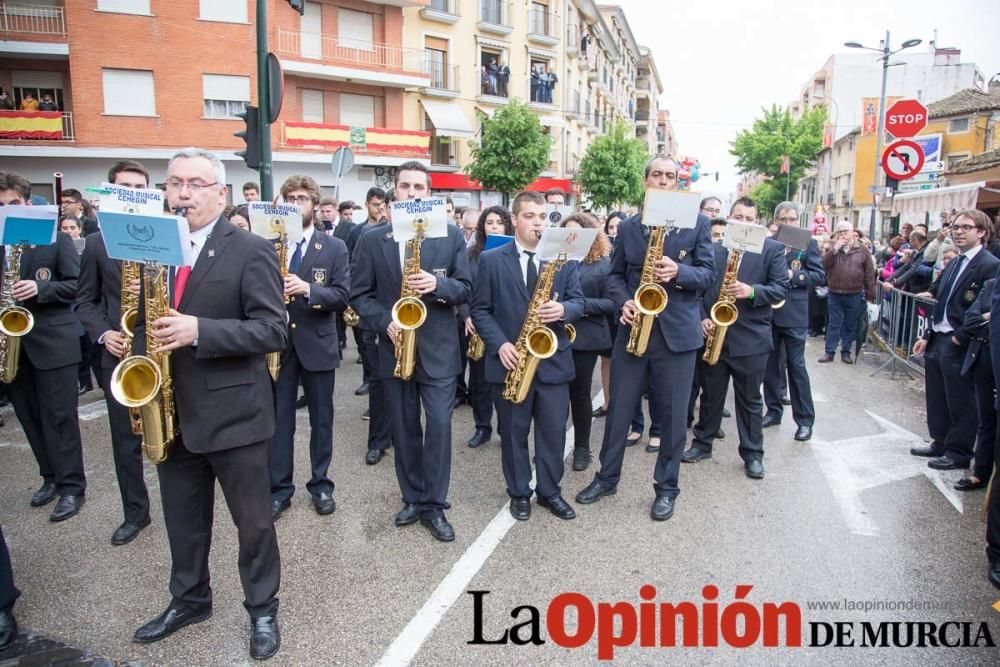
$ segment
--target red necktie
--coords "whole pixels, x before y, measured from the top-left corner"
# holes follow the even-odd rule
[[[178,267],[175,277],[174,298],[174,310],[178,309],[189,277],[192,269],[190,266]]]

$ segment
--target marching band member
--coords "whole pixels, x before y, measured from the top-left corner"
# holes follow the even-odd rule
[[[326,516],[335,510],[334,483],[328,475],[333,449],[333,395],[336,371],[340,362],[336,323],[338,312],[346,309],[349,287],[349,260],[345,242],[316,229],[314,223],[315,207],[320,200],[320,189],[315,180],[308,176],[295,175],[288,178],[281,187],[281,196],[286,202],[302,207],[303,237],[297,244],[288,239],[288,263],[284,286],[289,318],[288,344],[281,357],[280,370],[276,386],[276,426],[271,445],[270,467],[271,479],[271,513],[275,520],[288,508],[294,491],[293,469],[297,387],[302,383],[309,411],[311,479],[306,486],[316,513]]]

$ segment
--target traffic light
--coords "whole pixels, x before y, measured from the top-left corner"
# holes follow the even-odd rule
[[[288,0],[289,4],[293,9],[297,10],[300,15],[304,15],[305,9],[305,0]]]
[[[256,170],[260,168],[261,151],[259,129],[259,116],[257,107],[248,105],[243,112],[234,115],[245,121],[246,128],[233,134],[246,142],[246,149],[242,151],[237,151],[236,155],[242,157],[249,168]]]

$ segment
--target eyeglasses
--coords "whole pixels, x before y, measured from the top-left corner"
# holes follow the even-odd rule
[[[286,196],[284,200],[288,203],[292,203],[300,205],[304,205],[313,200],[307,195],[301,195],[297,196],[291,197]]]
[[[978,228],[974,225],[969,225],[955,224],[951,226],[952,230],[964,233],[968,233]]]
[[[186,185],[194,195],[205,189],[211,187],[218,185],[218,182],[206,183],[198,181],[187,182],[179,180],[173,179],[165,182],[166,189],[173,191],[181,191]]]
[[[706,213],[710,214],[714,216],[719,214],[722,210],[719,208],[715,208],[705,207],[700,209],[702,211]]]

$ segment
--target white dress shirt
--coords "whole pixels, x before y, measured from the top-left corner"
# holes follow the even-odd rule
[[[529,259],[534,263],[536,270],[536,275],[540,275],[540,263],[537,257],[537,249],[529,252],[535,253],[534,257],[530,257],[525,253],[525,249],[515,237],[514,243],[518,252],[522,275],[526,287],[527,285],[527,277],[528,263]]]

